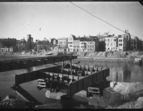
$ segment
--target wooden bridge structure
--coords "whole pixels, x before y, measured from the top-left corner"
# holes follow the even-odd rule
[[[63,56],[56,56],[36,58],[24,59],[17,60],[13,60],[2,62],[0,62],[0,70],[1,72],[11,70],[26,68],[42,65],[47,64],[51,64],[59,62],[69,61],[70,63],[65,65],[64,67],[64,62],[62,65],[58,65],[53,67],[47,68],[40,70],[29,72],[21,74],[15,75],[15,87],[19,87],[19,85],[23,83],[28,82],[39,79],[43,79],[47,81],[49,81],[53,84],[54,82],[61,83],[62,83],[67,86],[68,91],[67,94],[70,97],[82,90],[84,90],[88,91],[88,87],[99,87],[101,93],[105,87],[106,88],[108,83],[107,82],[106,77],[109,76],[109,69],[105,67],[87,66],[82,66],[74,64],[72,64],[72,60],[75,59],[77,59],[77,56],[65,55]],[[22,92],[21,88],[19,89],[20,91],[18,92]],[[31,100],[36,101],[32,98],[31,96]],[[55,79],[55,77],[57,77],[60,79]],[[67,81],[69,82],[65,82],[65,80]]]
[[[61,55],[59,56],[54,56],[42,57],[26,58],[20,59],[10,60],[0,61],[0,72],[8,71],[12,70],[23,69],[32,67],[46,64],[50,64],[60,62],[69,60],[72,61],[72,59],[77,59],[77,56],[67,55]]]
[[[44,79],[53,83],[55,82],[60,83],[62,83],[68,86],[68,92],[67,94],[71,97],[76,93],[82,90],[87,90],[89,86],[90,87],[93,87],[98,84],[99,84],[101,85],[95,86],[99,88],[102,93],[102,91],[106,86],[107,88],[107,83],[106,77],[109,76],[109,69],[104,67],[98,69],[97,67],[92,70],[94,71],[89,71],[89,69],[83,69],[85,70],[85,74],[84,76],[76,74],[74,70],[75,66],[71,67],[74,69],[68,68],[64,68],[61,66],[55,66],[41,71],[37,71],[23,74],[15,76],[15,85],[17,85],[34,80],[39,79]],[[64,80],[63,78],[68,78],[69,82],[64,82]],[[81,69],[78,70],[81,72]],[[72,76],[71,74],[72,72]],[[58,78],[59,76],[59,80]],[[68,79],[64,79],[66,80]],[[101,84],[99,83],[103,83]]]

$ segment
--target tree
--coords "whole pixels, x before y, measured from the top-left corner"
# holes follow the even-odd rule
[[[26,47],[27,51],[31,51],[34,47],[33,37],[32,39],[31,35],[29,35],[26,45]]]

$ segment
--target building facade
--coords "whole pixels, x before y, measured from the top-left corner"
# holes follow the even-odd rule
[[[118,37],[118,41],[117,45],[118,43],[117,47],[119,47],[116,49],[123,51],[127,51],[127,49],[128,39],[124,37],[126,36],[123,35],[119,35]]]
[[[68,48],[68,38],[59,38],[58,41],[58,47],[63,48]]]
[[[8,48],[6,47],[4,48],[0,48],[0,52],[13,52],[13,47]]]
[[[95,41],[89,38],[81,38],[80,41],[80,51],[83,52],[95,52],[96,50],[96,46]]]
[[[137,37],[135,37],[131,39],[130,48],[132,50],[142,50],[142,41]]]
[[[71,52],[93,52],[98,50],[99,43],[98,39],[93,36],[85,37],[78,37],[78,38],[73,35],[71,35],[68,39],[68,51]]]
[[[105,39],[106,51],[114,51],[119,49],[117,49],[118,45],[118,38],[115,36],[109,36],[111,37],[106,37]]]
[[[128,30],[125,30],[125,33],[123,35],[124,37],[127,41],[127,49],[125,50],[131,50],[131,36]]]
[[[68,52],[78,52],[80,48],[80,44],[78,43],[80,43],[80,39],[75,37],[76,36],[72,35],[68,38]]]

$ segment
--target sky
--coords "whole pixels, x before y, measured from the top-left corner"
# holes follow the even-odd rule
[[[120,31],[115,28],[114,28],[100,20],[92,16],[69,2],[0,2],[0,38],[10,38],[23,39],[23,38],[27,39],[27,34],[31,34],[34,40],[39,39],[39,40],[43,40],[45,38],[49,39],[50,38],[55,38],[68,37],[72,34],[76,36],[87,36],[91,35],[94,36],[100,33],[101,34],[108,32],[111,34],[120,35],[118,34],[122,34],[125,32]],[[72,2],[75,4],[94,15],[122,30],[127,30],[131,33],[130,34],[138,37],[143,40],[143,6],[138,2]]]

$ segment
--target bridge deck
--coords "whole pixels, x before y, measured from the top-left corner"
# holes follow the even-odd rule
[[[68,60],[77,59],[77,56],[61,55],[63,56],[57,56],[43,57],[31,58],[27,59],[23,58],[25,59],[12,60],[0,61],[0,72],[12,70],[21,69],[32,67],[40,65],[49,64],[57,62],[60,62]]]

